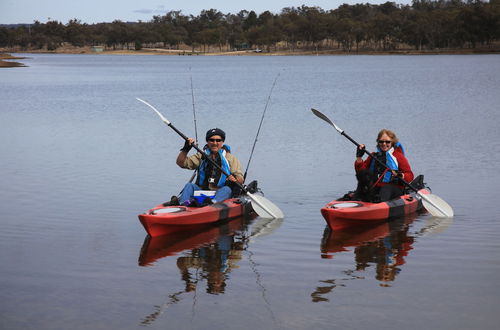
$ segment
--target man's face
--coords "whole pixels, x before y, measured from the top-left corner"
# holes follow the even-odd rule
[[[217,135],[213,135],[215,136],[210,137],[207,141],[208,146],[212,153],[217,153],[222,147],[224,143],[224,142],[221,137],[222,136]]]

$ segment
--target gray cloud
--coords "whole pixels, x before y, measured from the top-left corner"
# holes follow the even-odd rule
[[[149,9],[145,8],[139,9],[133,11],[134,13],[147,14],[163,14],[167,11],[166,10],[164,5],[160,5],[153,9]]]

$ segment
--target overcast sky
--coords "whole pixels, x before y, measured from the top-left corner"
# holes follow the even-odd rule
[[[351,4],[362,3],[381,4],[388,0],[316,0],[312,1],[302,0],[215,0],[208,1],[196,0],[0,0],[0,24],[31,23],[37,20],[44,23],[50,20],[56,20],[65,24],[70,20],[75,18],[84,23],[112,22],[114,20],[129,21],[133,22],[140,21],[148,21],[155,15],[162,15],[171,10],[181,10],[183,14],[187,15],[191,14],[196,16],[204,9],[216,9],[224,13],[237,13],[241,10],[253,10],[258,14],[268,10],[278,15],[284,7],[316,6],[326,10],[335,9],[344,3]],[[409,4],[412,0],[394,1],[398,4]]]

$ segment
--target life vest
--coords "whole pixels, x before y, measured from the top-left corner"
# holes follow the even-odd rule
[[[395,149],[400,149],[404,156],[404,149],[401,143],[398,142],[386,152],[384,153],[377,145],[377,149],[378,153],[373,155],[372,154],[372,159],[370,165],[370,171],[378,175],[384,173],[378,170],[379,164],[373,158],[376,157],[380,159],[384,162],[383,158],[385,158],[385,164],[392,170],[398,170],[399,168],[398,160],[394,155]],[[381,181],[385,183],[391,182],[392,175],[392,171],[385,171],[384,177]],[[381,157],[377,157],[378,154],[382,154]]]
[[[216,185],[218,189],[226,185],[227,176],[219,170],[209,161],[204,158],[198,169],[198,173],[197,184],[203,189],[208,189],[210,184]],[[223,147],[219,150],[215,161],[226,173],[230,173],[230,168],[229,163],[226,157],[226,153],[231,151],[229,145],[223,145]],[[206,145],[203,151],[207,157],[211,157],[211,151]]]

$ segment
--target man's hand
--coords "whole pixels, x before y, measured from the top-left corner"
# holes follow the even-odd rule
[[[185,142],[183,148],[180,149],[180,151],[182,151],[186,152],[186,153],[190,151],[194,142],[194,139],[190,138],[188,138]]]

